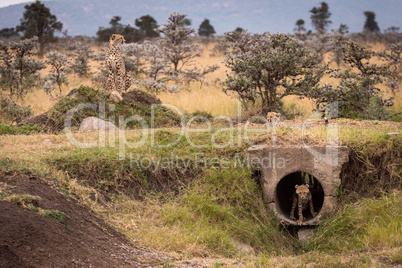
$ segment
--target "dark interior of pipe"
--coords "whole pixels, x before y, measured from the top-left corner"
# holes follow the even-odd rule
[[[293,195],[296,191],[295,187],[296,185],[309,184],[312,196],[314,209],[317,214],[321,209],[324,201],[324,191],[321,184],[318,179],[306,173],[302,172],[295,172],[288,175],[281,179],[276,188],[276,205],[279,213],[280,213],[285,217],[289,219],[293,201]],[[306,221],[313,218],[313,217],[310,211],[310,207],[309,204],[303,212],[304,221]],[[298,210],[297,205],[294,214],[297,221],[298,217]]]

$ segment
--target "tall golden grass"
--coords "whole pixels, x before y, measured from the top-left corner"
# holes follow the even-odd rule
[[[224,83],[222,83],[226,78],[226,72],[229,71],[225,66],[223,62],[225,56],[219,55],[213,55],[213,50],[216,43],[210,42],[211,43],[201,45],[204,53],[193,62],[200,68],[210,65],[217,65],[221,68],[207,76],[204,83],[193,82],[184,89],[177,93],[172,93],[162,92],[157,95],[163,103],[174,105],[183,112],[190,113],[198,111],[202,111],[207,112],[214,116],[225,116],[234,117],[237,113],[239,102],[236,98],[223,92]],[[42,88],[38,87],[32,89],[23,100],[19,99],[14,100],[21,105],[31,105],[35,116],[47,111],[57,102],[57,98],[52,98],[44,92]],[[301,100],[294,96],[289,96],[284,99],[284,104],[296,106],[304,116],[308,116],[315,107],[314,101],[306,99]],[[65,95],[71,90],[81,85],[94,86],[90,78],[81,78],[75,75],[68,75],[69,84],[62,87],[62,94]],[[388,91],[385,86],[381,86],[385,97],[389,97],[394,96],[395,103],[394,108],[397,112],[402,110],[402,91],[400,90],[394,94]],[[99,72],[100,62],[90,61],[91,72],[95,73]],[[320,83],[325,83],[336,84],[336,79],[325,76]],[[384,45],[378,43],[370,45],[371,49],[378,50],[384,49]],[[326,63],[330,63],[330,67],[336,67],[334,62],[330,62],[331,54],[326,54],[325,59]],[[50,71],[49,67],[41,71],[42,77],[46,76]],[[402,81],[399,86],[402,88]],[[57,88],[55,92],[59,93]]]

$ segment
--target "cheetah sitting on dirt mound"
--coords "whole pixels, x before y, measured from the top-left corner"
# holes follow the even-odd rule
[[[109,41],[109,47],[106,53],[106,63],[108,67],[109,71],[107,82],[107,91],[111,92],[116,90],[120,92],[127,90],[131,85],[130,80],[126,72],[125,65],[120,49],[117,45],[125,43],[125,40],[123,36],[118,34],[113,34]]]

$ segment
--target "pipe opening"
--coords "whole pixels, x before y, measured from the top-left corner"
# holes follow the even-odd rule
[[[295,185],[309,184],[309,188],[312,196],[314,211],[318,214],[321,209],[323,205],[324,199],[324,191],[322,186],[318,179],[307,173],[299,171],[290,174],[282,178],[279,182],[276,187],[275,200],[277,211],[283,215],[286,219],[290,220],[290,214],[292,206],[293,200],[293,195],[295,192]],[[310,206],[308,205],[306,209],[303,210],[304,221],[307,221],[313,218],[313,217],[310,211]],[[294,214],[296,220],[299,218],[297,204]]]

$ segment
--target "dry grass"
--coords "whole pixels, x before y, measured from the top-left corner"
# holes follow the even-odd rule
[[[210,113],[214,116],[225,116],[234,117],[237,113],[238,100],[235,98],[224,93],[223,90],[224,85],[222,83],[226,78],[225,72],[228,70],[223,64],[224,56],[211,56],[215,43],[210,43],[207,45],[201,45],[203,49],[203,55],[195,60],[198,67],[202,68],[208,65],[218,65],[220,68],[216,71],[207,75],[205,83],[201,84],[197,82],[191,83],[188,89],[175,94],[167,93],[162,93],[158,95],[162,102],[174,105],[183,111],[189,113],[200,111],[205,111]]]
[[[195,64],[201,68],[206,66],[215,64],[221,67],[212,74],[207,75],[205,82],[201,85],[200,83],[196,82],[191,83],[186,89],[174,94],[168,93],[160,93],[158,96],[163,103],[172,104],[184,112],[189,113],[200,111],[204,111],[216,116],[227,116],[232,117],[236,116],[238,109],[238,100],[232,96],[228,96],[222,91],[226,77],[225,72],[229,71],[223,64],[224,56],[220,55],[216,56],[213,55],[213,49],[216,43],[212,42],[207,44],[202,44],[203,54],[195,60]],[[35,116],[47,111],[57,102],[57,98],[51,98],[41,89],[35,88],[29,92],[24,100],[15,99],[17,103],[23,105],[31,105]],[[283,99],[285,106],[294,105],[301,113],[303,118],[307,117],[315,107],[315,102],[307,99],[301,100],[294,96],[289,96]],[[69,85],[62,88],[63,95],[66,95],[69,91],[82,85],[94,86],[90,78],[81,78],[75,75],[69,75]],[[402,111],[402,89],[394,95],[395,101],[394,109],[397,111]],[[91,72],[95,73],[99,72],[100,62],[90,61]],[[321,83],[326,83],[335,84],[338,82],[334,79],[326,76],[322,79]],[[393,94],[387,90],[386,86],[379,86],[384,93],[384,97],[391,97]],[[385,49],[383,44],[375,44],[370,47],[375,50]],[[41,71],[42,77],[46,76],[49,71],[49,67]],[[331,55],[328,53],[325,58],[326,63],[330,62]],[[335,63],[331,62],[331,67],[336,68]],[[402,88],[402,81],[399,86]],[[95,46],[93,49],[98,50]],[[341,68],[346,68],[342,65]]]
[[[193,192],[180,199],[169,198],[163,202],[150,198],[140,201],[131,199],[123,195],[110,196],[111,200],[106,201],[103,195],[94,188],[84,185],[63,171],[57,170],[47,164],[46,159],[67,159],[73,155],[96,158],[98,154],[108,153],[109,158],[113,158],[113,149],[106,147],[93,150],[80,149],[73,146],[64,134],[59,135],[5,136],[0,136],[0,146],[2,150],[2,157],[18,161],[23,165],[37,170],[48,177],[57,179],[59,185],[80,202],[102,217],[110,224],[126,235],[134,243],[141,245],[147,245],[156,250],[165,251],[179,258],[181,262],[203,264],[210,267],[218,267],[222,266],[233,267],[237,265],[244,267],[270,267],[274,266],[289,267],[299,266],[326,267],[338,266],[343,267],[358,267],[365,263],[369,268],[379,263],[381,254],[397,261],[397,248],[384,237],[383,228],[370,228],[366,240],[384,249],[367,252],[347,252],[336,255],[316,251],[300,254],[291,253],[278,256],[268,253],[247,254],[244,256],[237,254],[227,260],[221,257],[229,255],[217,253],[221,248],[216,249],[212,248],[207,239],[211,237],[225,238],[226,234],[212,233],[215,231],[209,221],[212,218],[202,218],[210,211],[214,212],[220,207],[209,201],[208,197],[201,189],[209,184],[204,182],[195,187]],[[383,136],[387,132],[400,132],[402,128],[400,123],[361,121],[339,119],[332,122],[339,125],[339,138],[341,144],[358,140],[363,143],[367,140],[372,140],[371,135]],[[302,120],[281,123],[276,132],[278,140],[284,142],[301,143],[302,135]],[[308,140],[322,143],[326,143],[326,130],[321,121],[317,121],[305,129],[304,135],[308,135]],[[227,193],[222,194],[219,190],[218,181],[215,177],[211,177],[210,182],[212,194],[219,200],[225,197]],[[141,154],[158,156],[163,150],[155,150],[147,143],[144,147],[138,148],[134,152]],[[73,133],[79,141],[95,141],[99,139],[97,132],[90,133]],[[141,135],[141,131],[134,130],[126,132],[127,140],[136,141]],[[187,154],[188,147],[187,143],[173,148],[178,153]],[[201,142],[205,138],[210,138],[209,134],[201,135],[193,134],[194,139],[198,138]],[[272,139],[270,129],[266,133],[261,133],[265,139]],[[394,229],[392,233],[397,233],[399,225],[384,225]],[[239,184],[234,183],[234,178],[228,179],[230,188]],[[245,193],[251,189],[242,187],[238,192]],[[253,126],[263,131],[265,125]],[[219,155],[216,148],[212,148],[213,154]],[[195,256],[209,256],[209,258],[192,258]],[[227,241],[212,241],[217,244]],[[241,142],[247,142],[244,135]],[[177,128],[168,131],[179,131]],[[201,214],[200,221],[196,216]],[[245,143],[242,148],[249,147]],[[392,243],[396,238],[390,238]],[[226,220],[224,226],[228,228]],[[244,181],[245,177],[238,181]]]
[[[205,85],[200,88],[199,83],[194,83],[191,90],[178,93],[174,94],[167,93],[163,93],[158,96],[163,103],[171,104],[177,107],[184,112],[189,113],[200,111],[205,111],[210,113],[214,116],[226,116],[233,117],[237,114],[237,110],[238,100],[225,94],[220,86],[214,85]]]

